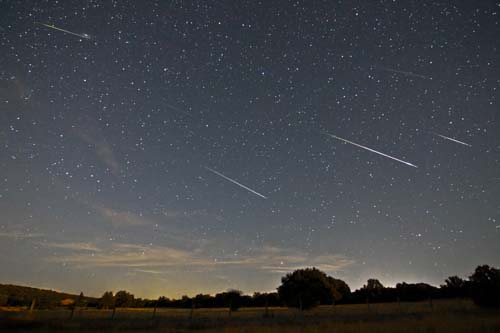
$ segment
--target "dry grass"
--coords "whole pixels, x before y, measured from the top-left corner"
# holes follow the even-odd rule
[[[118,309],[112,319],[112,310],[90,310],[80,309],[75,311],[74,318],[69,319],[69,310],[54,310],[29,312],[29,310],[9,311],[0,310],[0,331],[30,332],[152,332],[249,333],[253,332],[314,333],[318,332],[347,333],[393,333],[397,332],[420,333],[449,332],[463,333],[486,332],[500,332],[500,311],[479,309],[472,302],[461,300],[434,301],[432,305],[428,302],[375,304],[368,305],[353,305],[327,306],[304,312],[283,308],[270,308],[267,318],[262,308],[245,308],[231,314],[225,309],[196,309],[192,314],[190,309],[158,309],[153,319],[153,309]]]

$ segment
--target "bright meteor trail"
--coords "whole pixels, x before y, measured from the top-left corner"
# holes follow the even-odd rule
[[[204,168],[219,176],[235,184],[260,197],[264,199],[267,199],[267,197],[242,184],[222,174],[215,170],[208,167],[206,167]]]
[[[445,139],[448,140],[464,145],[470,147],[472,147],[472,145],[466,143],[450,137],[448,137],[440,134],[434,133],[440,137]]]
[[[430,77],[412,72],[408,71],[404,71],[390,68],[379,66],[380,69],[387,71],[400,74],[407,76],[421,78],[421,79],[425,79],[432,80],[432,77]]]
[[[345,142],[367,150],[389,158],[412,167],[417,168],[417,166],[413,164],[399,159],[394,157],[375,150],[361,145],[345,139],[339,137],[325,132],[322,133],[331,137]]]
[[[85,33],[81,34],[76,33],[60,28],[57,27],[53,25],[43,24],[45,23],[38,23],[46,27],[66,33],[70,34],[83,38],[90,40],[91,38],[91,36]]]

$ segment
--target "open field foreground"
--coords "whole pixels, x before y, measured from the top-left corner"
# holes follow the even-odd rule
[[[301,312],[295,309],[279,308],[270,308],[267,313],[264,308],[244,308],[230,314],[227,309],[158,309],[154,315],[153,309],[117,309],[114,315],[112,310],[77,309],[71,319],[69,310],[45,310],[30,312],[26,309],[3,309],[0,313],[0,331],[5,332],[204,332],[225,332],[229,333],[244,332],[330,332],[334,333],[395,332],[421,332],[425,333],[440,332],[500,332],[500,311],[477,308],[472,302],[464,300],[444,300],[431,302],[371,304],[353,305],[323,306],[310,311]]]

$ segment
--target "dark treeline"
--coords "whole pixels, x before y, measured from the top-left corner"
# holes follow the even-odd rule
[[[277,306],[281,306],[282,304],[277,293],[255,293],[252,295],[244,295],[240,290],[229,290],[229,291],[219,293],[213,296],[208,294],[199,294],[193,297],[184,296],[179,299],[169,299],[165,297],[161,297],[156,301],[147,301],[146,307],[156,307],[191,308],[219,308],[224,307],[236,310],[241,307],[254,307]]]
[[[64,306],[71,308],[80,307],[92,307],[106,309],[121,307],[178,308],[218,308],[223,307],[235,310],[241,307],[266,307],[283,306],[294,307],[304,310],[319,305],[369,303],[419,301],[448,298],[472,298],[479,306],[500,306],[500,270],[485,265],[477,267],[473,274],[465,279],[455,276],[448,277],[441,286],[437,287],[422,283],[399,283],[394,287],[385,287],[376,279],[369,279],[363,287],[352,292],[347,284],[343,281],[329,276],[315,268],[300,269],[288,274],[282,278],[282,282],[276,292],[245,295],[240,290],[230,290],[213,295],[199,294],[193,297],[183,296],[178,299],[172,299],[162,296],[155,300],[137,298],[132,294],[123,290],[114,294],[110,291],[106,292],[99,298],[85,297],[82,292],[79,296],[47,290],[10,285],[0,285],[0,306],[35,306],[39,308],[48,308]]]
[[[0,284],[0,306],[31,306],[34,301],[36,308],[49,308],[57,306],[63,303],[64,300],[77,300],[79,299],[83,302],[91,304],[97,302],[99,298],[85,297],[83,294],[77,295],[36,288],[21,286],[6,284]]]
[[[377,279],[369,279],[363,287],[350,294],[346,301],[350,303],[375,302],[414,301],[418,301],[448,298],[470,298],[474,300],[476,304],[483,306],[500,306],[500,270],[486,265],[476,267],[475,271],[468,279],[464,279],[457,276],[448,277],[445,281],[439,288],[423,283],[398,283],[394,288],[388,287],[384,287]]]
[[[240,290],[230,290],[213,295],[205,294],[199,294],[193,297],[183,296],[178,299],[172,299],[162,296],[155,300],[136,298],[131,294],[125,291],[119,291],[114,296],[112,292],[106,292],[96,303],[88,305],[106,309],[117,307],[148,307],[153,308],[155,307],[162,308],[230,308],[236,310],[241,307],[254,307],[277,306],[281,306],[282,304],[277,293],[255,293],[252,295],[244,295]]]

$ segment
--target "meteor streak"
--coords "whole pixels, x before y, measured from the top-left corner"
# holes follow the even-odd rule
[[[389,158],[412,167],[417,168],[417,166],[413,164],[399,159],[394,157],[375,150],[361,145],[345,139],[339,137],[325,132],[322,133],[331,137],[345,142],[367,150]]]
[[[423,79],[427,79],[432,80],[432,77],[430,77],[415,73],[409,71],[405,71],[383,67],[379,66],[380,69],[387,71],[400,74],[407,76],[415,77]]]
[[[204,168],[215,174],[237,185],[258,196],[264,199],[268,199],[267,197],[242,184],[222,174],[215,170],[208,167],[206,167]]]
[[[91,36],[85,33],[81,34],[76,33],[72,32],[71,31],[56,27],[57,26],[42,23],[38,23],[48,28],[56,30],[69,34],[73,35],[89,40],[91,39]]]
[[[464,145],[470,147],[471,147],[473,146],[469,144],[458,140],[450,137],[448,137],[440,134],[434,133],[440,137],[445,139],[448,140]]]

